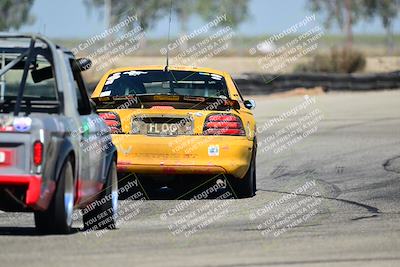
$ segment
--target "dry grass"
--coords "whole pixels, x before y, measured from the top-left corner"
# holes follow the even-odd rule
[[[233,75],[237,75],[243,73],[263,73],[262,68],[258,63],[258,57],[216,57],[206,60],[202,65],[203,67],[207,67],[224,70]],[[96,72],[95,70],[91,70],[84,74],[86,80],[90,83],[96,83],[105,71],[111,68],[127,66],[152,65],[165,65],[165,57],[126,57],[117,61],[117,63],[111,65],[105,70]],[[364,72],[386,72],[400,70],[400,57],[368,57]],[[281,72],[285,73],[289,73],[293,71],[295,64],[290,65]],[[306,58],[301,58],[297,63],[303,63],[309,59]],[[175,64],[173,57],[169,64]]]

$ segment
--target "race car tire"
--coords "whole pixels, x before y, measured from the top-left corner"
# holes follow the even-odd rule
[[[35,224],[38,231],[44,233],[54,233],[67,234],[71,232],[73,219],[72,221],[73,208],[74,204],[75,192],[73,174],[73,170],[72,165],[70,160],[67,160],[64,164],[62,168],[53,199],[50,205],[46,211],[38,211],[34,213]]]
[[[113,161],[109,169],[106,182],[103,187],[98,199],[90,204],[83,210],[82,214],[84,226],[84,230],[89,231],[93,230],[112,229],[117,229],[118,201],[118,182],[117,169],[115,161]]]
[[[228,180],[236,197],[240,199],[243,198],[247,198],[252,197],[255,195],[256,189],[256,157],[254,152],[249,167],[249,168],[245,175],[242,179],[239,179],[235,177],[231,177]]]

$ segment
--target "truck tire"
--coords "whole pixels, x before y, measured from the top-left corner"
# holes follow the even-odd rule
[[[54,233],[67,234],[71,232],[73,219],[72,218],[75,195],[75,191],[73,173],[73,169],[70,160],[67,160],[64,164],[62,168],[53,199],[50,205],[46,211],[40,212],[39,211],[34,213],[35,224],[38,231],[44,233]]]
[[[117,169],[115,161],[113,161],[109,169],[106,182],[103,187],[98,199],[90,204],[84,209],[83,216],[84,230],[89,231],[105,229],[116,229],[117,218],[118,210],[118,184]],[[89,212],[85,212],[86,209]]]

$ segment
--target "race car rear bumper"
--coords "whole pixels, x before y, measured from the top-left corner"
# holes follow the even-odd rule
[[[6,187],[8,186],[12,187],[13,186],[26,186],[25,204],[30,207],[36,206],[40,198],[41,193],[41,189],[42,177],[39,175],[8,175],[0,174],[0,186]]]
[[[172,136],[167,137],[140,135],[113,135],[113,143],[117,146],[118,152],[118,172],[134,172],[140,174],[225,174],[234,176],[238,178],[242,178],[248,170],[253,152],[253,141],[241,136],[206,136],[202,135],[186,136]]]

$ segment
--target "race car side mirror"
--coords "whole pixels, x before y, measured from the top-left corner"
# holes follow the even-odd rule
[[[243,102],[245,107],[248,109],[250,109],[250,110],[255,108],[256,106],[256,102],[254,100],[250,99],[251,100],[246,100]]]

